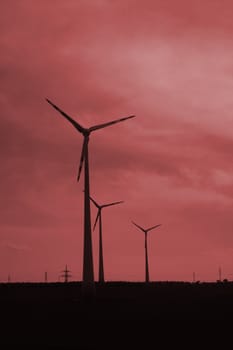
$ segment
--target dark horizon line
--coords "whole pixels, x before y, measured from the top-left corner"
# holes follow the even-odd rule
[[[233,280],[223,279],[224,280],[206,281],[202,281],[198,280],[194,282],[193,281],[179,280],[161,280],[155,281],[157,280],[151,281],[146,283],[145,281],[135,281],[115,280],[109,280],[105,281],[105,284],[143,284],[145,285],[159,283],[157,284],[168,283],[175,283],[180,284],[178,283],[197,284],[210,284],[229,283],[233,283]],[[22,284],[46,284],[44,285],[53,284],[64,284],[64,281],[46,281],[48,282],[42,281],[33,282],[25,281],[6,282],[8,281],[4,282],[0,282],[0,285],[7,284],[5,285]],[[82,283],[82,280],[72,280],[66,283],[73,284],[77,284]],[[102,284],[101,282],[97,281],[94,282],[97,284]]]

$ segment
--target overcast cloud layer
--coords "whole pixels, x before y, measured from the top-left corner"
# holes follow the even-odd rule
[[[193,270],[199,280],[216,280],[219,266],[223,269],[223,277],[232,279],[233,229],[232,215],[233,193],[232,131],[233,127],[233,48],[232,44],[233,26],[233,1],[194,0],[140,1],[42,0],[38,2],[6,0],[1,3],[0,62],[1,89],[0,94],[1,115],[0,122],[0,155],[2,160],[0,190],[1,195],[0,278],[4,282],[10,273],[12,280],[42,280],[46,270],[50,280],[56,280],[66,263],[73,274],[73,280],[81,280],[83,244],[83,177],[78,184],[76,178],[82,142],[82,136],[45,102],[45,97],[50,99],[86,127],[133,114],[136,118],[93,133],[90,142],[91,194],[100,203],[124,200],[124,204],[103,211],[103,226],[106,280],[144,280],[144,235],[131,224],[132,220],[145,227],[162,224],[156,231],[149,232],[149,255],[152,280],[191,280]],[[95,274],[97,278],[98,231],[94,231],[93,238]],[[92,221],[97,213],[92,207]]]

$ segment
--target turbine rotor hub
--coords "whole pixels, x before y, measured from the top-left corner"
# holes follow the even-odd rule
[[[84,129],[83,132],[82,132],[84,137],[89,137],[89,136],[91,132],[89,129]]]

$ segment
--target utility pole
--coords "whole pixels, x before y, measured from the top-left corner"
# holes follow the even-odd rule
[[[219,280],[221,283],[222,279],[222,271],[220,266],[219,268]]]
[[[196,281],[196,275],[194,271],[193,273],[193,283],[197,282]]]

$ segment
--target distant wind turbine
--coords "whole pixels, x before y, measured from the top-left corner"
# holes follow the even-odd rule
[[[145,233],[145,282],[149,283],[149,270],[148,257],[147,240],[147,233],[152,230],[162,225],[160,224],[156,225],[147,229],[145,229],[140,226],[132,221],[133,224],[143,232]]]
[[[48,99],[45,100],[54,108],[65,118],[71,123],[76,130],[82,134],[84,138],[83,143],[79,167],[77,180],[79,181],[82,169],[84,162],[84,228],[84,243],[83,264],[82,289],[84,294],[92,296],[95,295],[94,273],[92,245],[91,226],[90,203],[90,199],[89,170],[88,149],[89,137],[92,132],[109,126],[126,120],[135,117],[133,115],[105,123],[93,126],[89,128],[85,128],[73,119]]]
[[[98,210],[96,218],[93,229],[94,231],[98,221],[99,221],[99,282],[104,283],[105,281],[104,274],[104,270],[103,251],[102,232],[102,209],[107,207],[117,205],[123,203],[123,201],[120,201],[107,204],[99,205],[91,196],[90,199],[94,204],[97,208]]]

